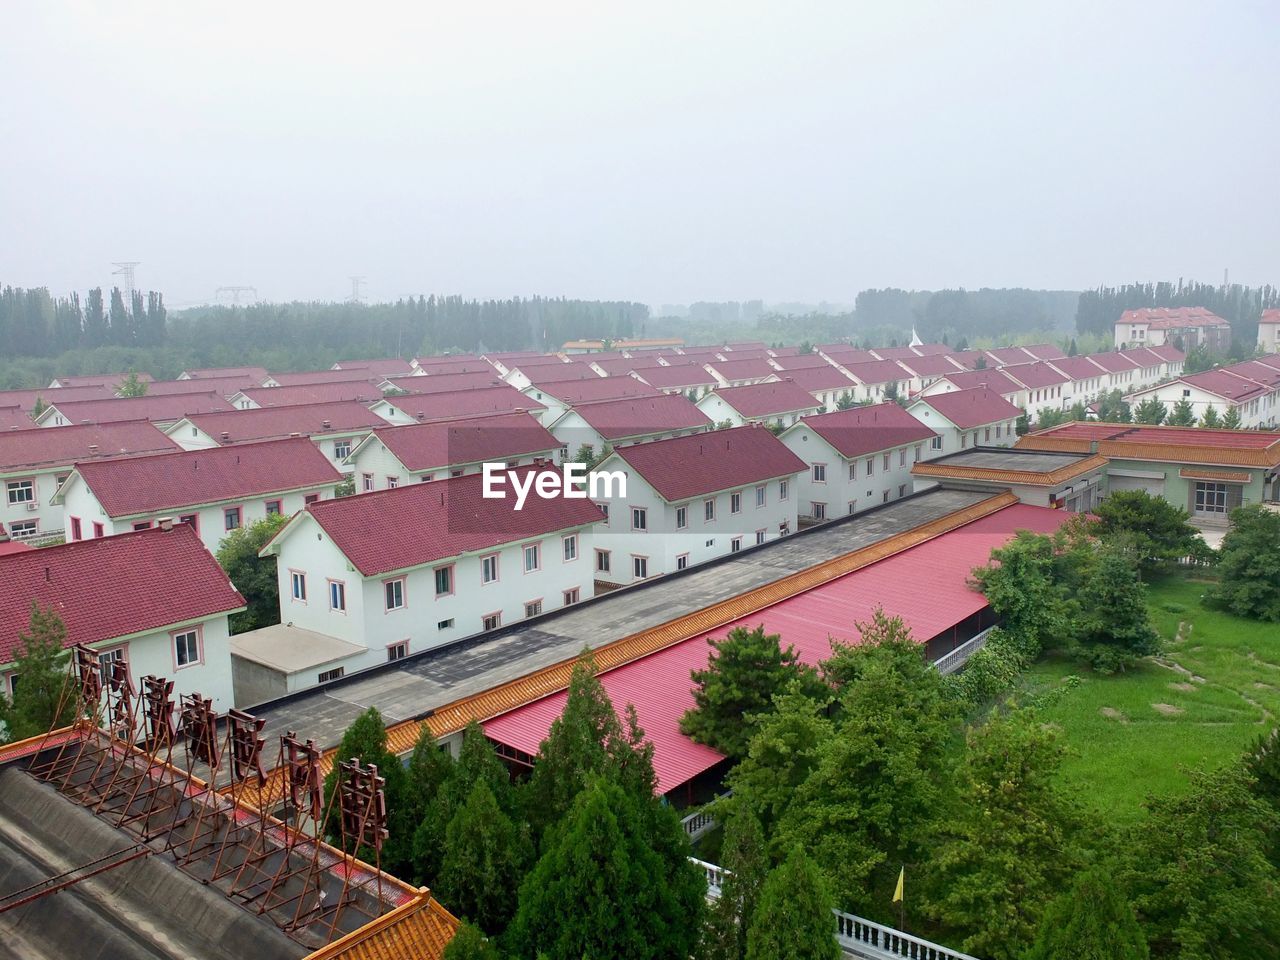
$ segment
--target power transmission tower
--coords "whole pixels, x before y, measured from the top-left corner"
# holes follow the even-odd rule
[[[126,288],[124,292],[126,305],[131,311],[135,284],[135,268],[140,265],[140,261],[127,261],[123,262],[113,262],[113,266],[117,268],[112,275],[121,275]]]
[[[255,302],[258,298],[256,287],[243,285],[230,285],[218,287],[215,291],[215,300],[220,297],[225,293],[231,295],[234,304],[239,304],[241,293],[252,293]]]
[[[357,303],[362,303],[361,288],[366,279],[364,276],[349,276],[352,284],[352,290],[350,302]]]

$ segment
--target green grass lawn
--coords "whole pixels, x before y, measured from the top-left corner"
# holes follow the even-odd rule
[[[1152,620],[1167,645],[1158,663],[1145,663],[1137,670],[1113,676],[1100,675],[1062,659],[1050,659],[1033,667],[1024,678],[1024,692],[1030,695],[1045,694],[1047,719],[1061,726],[1071,751],[1062,771],[1067,785],[1087,807],[1098,811],[1107,822],[1122,826],[1145,815],[1141,803],[1150,794],[1170,794],[1186,788],[1185,768],[1210,768],[1236,758],[1252,740],[1275,724],[1280,712],[1280,625],[1246,620],[1203,607],[1199,600],[1207,584],[1175,575],[1148,588]]]

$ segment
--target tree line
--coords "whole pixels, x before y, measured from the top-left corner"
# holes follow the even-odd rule
[[[105,298],[102,288],[91,289],[82,302],[78,293],[56,298],[45,288],[18,288],[7,286],[0,290],[0,356],[50,357],[72,350],[107,346],[128,347],[149,347],[163,345],[166,335],[167,313],[161,293],[133,291],[129,303],[120,288],[113,288]]]
[[[1257,336],[1257,324],[1263,310],[1280,307],[1280,289],[1269,284],[1257,288],[1237,284],[1216,285],[1178,280],[1178,282],[1134,283],[1113,287],[1102,287],[1080,293],[1074,321],[1078,332],[1112,335],[1115,323],[1125,310],[1154,307],[1203,307],[1230,322],[1233,341],[1232,354],[1246,356],[1252,354]]]

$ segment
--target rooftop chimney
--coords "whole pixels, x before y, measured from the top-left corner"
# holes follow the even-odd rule
[[[88,448],[91,456],[96,456],[99,449],[97,444],[90,444]]]
[[[325,429],[331,429],[331,421],[327,419],[322,421],[322,427]]]
[[[229,440],[230,436],[229,431],[223,431],[220,435],[221,440],[225,441]]]
[[[425,413],[420,411],[416,415],[417,420],[421,422],[425,420]]]
[[[173,517],[168,516],[158,518],[157,523],[157,528],[164,532],[172,531],[174,524]]]

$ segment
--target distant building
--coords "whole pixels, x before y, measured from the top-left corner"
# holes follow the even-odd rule
[[[978,446],[1012,446],[1016,440],[1016,422],[1023,411],[987,386],[919,397],[906,408],[909,412],[937,435],[931,440],[927,460]]]
[[[1183,351],[1202,346],[1214,353],[1225,354],[1230,347],[1231,329],[1227,321],[1203,307],[1159,308],[1125,310],[1114,326],[1114,343],[1116,347],[1179,345]]]
[[[1267,353],[1280,353],[1280,309],[1263,310],[1260,318],[1257,345],[1258,350]]]
[[[1250,428],[1273,428],[1280,422],[1280,355],[1264,354],[1260,358],[1179,377],[1159,385],[1132,392],[1125,399],[1132,407],[1150,398],[1161,400],[1169,414],[1180,401],[1187,400],[1198,422],[1211,407],[1221,417],[1234,407],[1240,418],[1241,427]]]

